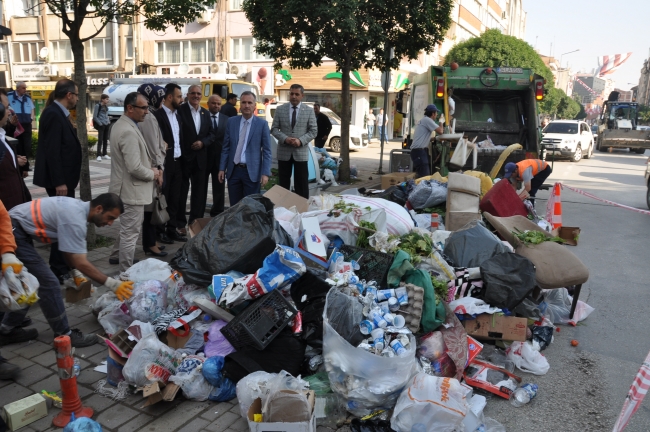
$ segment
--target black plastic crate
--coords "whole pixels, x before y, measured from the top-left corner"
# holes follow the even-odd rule
[[[344,255],[345,261],[355,260],[359,264],[360,269],[354,273],[361,279],[365,279],[368,282],[373,280],[377,282],[378,286],[382,288],[387,287],[387,275],[394,259],[394,255],[348,245],[344,245],[338,250]]]
[[[297,312],[279,291],[275,290],[260,298],[248,307],[221,329],[222,335],[238,350],[248,347],[253,347],[262,351],[284,328],[293,318]]]

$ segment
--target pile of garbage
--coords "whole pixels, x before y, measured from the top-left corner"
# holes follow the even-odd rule
[[[173,400],[180,391],[187,400],[228,401],[238,397],[240,412],[253,431],[262,430],[265,424],[278,423],[282,430],[315,431],[318,424],[334,428],[346,423],[354,430],[403,431],[419,430],[504,431],[502,424],[483,415],[489,393],[511,401],[514,406],[526,405],[541,389],[517,375],[516,370],[543,376],[551,368],[542,351],[553,342],[557,324],[573,324],[586,318],[593,309],[581,301],[571,318],[572,286],[541,290],[539,268],[486,226],[477,205],[463,195],[463,181],[478,186],[477,201],[481,195],[481,178],[459,173],[461,177],[419,179],[370,196],[322,194],[306,200],[289,192],[251,196],[203,225],[168,264],[151,258],[136,264],[119,277],[136,282],[132,298],[120,303],[111,292],[98,298],[93,307],[105,332],[109,349],[106,386],[99,392],[115,396],[115,390],[129,385],[143,392],[144,405]]]

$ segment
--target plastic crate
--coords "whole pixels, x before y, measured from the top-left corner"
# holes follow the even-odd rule
[[[374,280],[382,288],[387,286],[387,275],[394,259],[393,255],[348,245],[344,245],[338,250],[343,254],[346,261],[355,260],[359,264],[360,269],[354,273],[361,279],[365,279],[367,282]]]
[[[260,298],[235,317],[225,326],[220,330],[225,338],[238,350],[248,347],[253,347],[259,350],[265,349],[269,344],[284,328],[290,322],[297,312],[279,291],[275,290]]]

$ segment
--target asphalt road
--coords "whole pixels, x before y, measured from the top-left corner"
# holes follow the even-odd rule
[[[581,227],[579,245],[570,249],[589,267],[590,279],[583,287],[580,298],[596,309],[589,318],[576,327],[562,326],[553,343],[544,353],[550,364],[550,371],[544,377],[521,373],[524,381],[539,384],[538,396],[526,406],[516,409],[506,400],[494,397],[489,400],[484,414],[501,422],[508,431],[611,431],[633,380],[650,348],[650,337],[647,312],[650,301],[648,251],[650,216],[605,204],[565,189],[562,193],[563,225]],[[558,181],[609,200],[647,211],[644,175],[647,156],[621,151],[610,153],[594,152],[594,158],[576,163],[556,161],[549,183]],[[650,396],[635,414],[626,430],[630,432],[650,432]],[[541,190],[536,210],[543,215],[549,192]],[[574,348],[569,344],[572,339],[579,340],[579,346]]]

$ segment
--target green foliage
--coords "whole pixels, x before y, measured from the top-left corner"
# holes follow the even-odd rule
[[[555,88],[550,88],[543,101],[539,105],[539,112],[551,116],[557,116],[563,119],[574,119],[581,112],[581,105],[573,99],[566,95],[566,94],[563,90]]]
[[[34,158],[36,157],[38,146],[38,132],[32,132],[32,141],[31,145],[32,151],[31,153]],[[94,136],[89,135],[88,138],[88,147],[91,148],[97,144],[98,138]]]
[[[356,246],[361,248],[370,249],[369,238],[371,234],[367,231],[363,229],[359,229],[357,241]],[[360,227],[369,229],[375,231],[377,230],[375,223],[362,220],[358,222]]]
[[[581,105],[571,98],[569,97],[562,91],[563,95],[558,106],[558,116],[563,119],[573,119],[577,116],[580,111]]]
[[[543,232],[532,230],[527,230],[523,231],[517,230],[517,232],[513,231],[512,230],[512,234],[516,237],[523,243],[528,246],[529,245],[536,245],[548,241],[560,243],[565,241],[559,237],[547,237]]]
[[[408,253],[411,257],[411,261],[415,264],[420,263],[422,256],[427,257],[432,254],[434,249],[433,242],[429,236],[424,236],[416,232],[412,232],[399,237],[399,244],[394,248],[396,249],[389,251],[393,253],[400,249]],[[389,242],[396,237],[391,235],[389,238]]]
[[[446,64],[455,61],[462,66],[486,66],[495,67],[504,66],[529,68],[546,79],[546,88],[552,88],[554,80],[551,70],[546,66],[532,46],[524,41],[513,36],[504,35],[498,29],[488,29],[481,36],[471,38],[454,46],[445,57]]]
[[[638,106],[639,117],[639,121],[642,123],[650,123],[650,107],[642,105]]]
[[[585,110],[583,105],[577,102],[575,102],[579,104],[579,111],[577,115],[575,117],[576,120],[582,120],[586,118],[587,116],[587,114]]]

